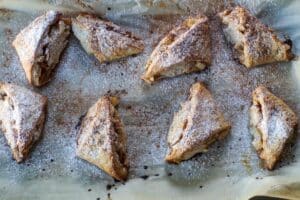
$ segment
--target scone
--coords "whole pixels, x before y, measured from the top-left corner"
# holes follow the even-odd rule
[[[82,46],[88,54],[93,54],[101,63],[104,62],[111,61],[132,55],[138,54],[143,51],[144,45],[142,41],[131,33],[116,25],[111,22],[104,21],[92,15],[85,14],[81,14],[72,20],[72,29],[75,35],[79,40]]]
[[[231,126],[229,122],[224,119],[223,115],[218,108],[210,92],[200,83],[195,83],[190,90],[190,95],[187,101],[182,104],[181,110],[177,113],[176,112],[168,134],[168,152],[165,158],[166,161],[173,163],[179,163],[192,157],[196,154],[202,152],[206,152],[209,145],[218,139],[224,138],[229,132]]]
[[[274,95],[267,89],[263,86],[258,86],[254,91],[252,95],[253,99],[253,104],[250,109],[250,130],[254,137],[253,143],[252,143],[254,147],[263,161],[264,165],[267,169],[272,170],[279,159],[285,145],[293,135],[297,124],[297,117],[293,111],[280,99]]]
[[[235,57],[244,65],[249,68],[259,65],[276,62],[283,61],[290,61],[293,57],[293,53],[292,55],[290,40],[284,41],[280,40],[273,30],[262,23],[247,10],[242,7],[238,6],[231,9],[228,9],[220,13],[219,14],[221,20],[224,25],[224,32],[226,37],[228,41],[233,44],[234,52]]]
[[[154,50],[150,56],[146,64],[146,71],[142,77],[142,79],[149,83],[152,83],[157,80],[164,77],[172,77],[187,73],[189,73],[203,70],[206,66],[210,65],[211,61],[211,40],[210,36],[208,18],[205,16],[201,15],[196,17],[187,19],[179,26],[170,31],[160,42]]]
[[[97,101],[89,110],[83,120],[78,134],[77,143],[77,148],[76,152],[77,156],[97,166],[114,178],[118,180],[124,180],[127,178],[129,165],[128,163],[126,149],[127,137],[124,131],[123,125],[120,119],[117,111],[114,106],[118,105],[118,100],[114,97],[110,97],[104,96]]]
[[[22,65],[25,71],[28,81],[34,86],[41,86],[45,84],[50,81],[53,76],[54,71],[59,61],[62,52],[66,46],[68,42],[68,37],[70,33],[70,27],[61,17],[61,13],[54,11],[50,11],[45,14],[37,18],[25,28],[18,34],[13,42],[13,46],[14,46],[17,52]]]
[[[4,134],[11,149],[14,158],[18,163],[26,159],[33,145],[38,141],[41,136],[44,124],[46,112],[47,98],[34,92],[22,87],[16,85],[0,83],[0,125],[1,129]]]

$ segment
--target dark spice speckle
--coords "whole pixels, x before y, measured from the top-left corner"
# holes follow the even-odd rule
[[[111,188],[115,186],[114,184],[110,185],[112,184],[108,184],[107,183],[106,188],[107,191],[111,190]]]
[[[145,180],[146,180],[150,177],[148,175],[144,175],[139,178],[141,178]]]

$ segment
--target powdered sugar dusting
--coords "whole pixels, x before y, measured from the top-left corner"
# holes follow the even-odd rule
[[[31,178],[40,178],[44,179],[57,176],[65,176],[72,177],[83,183],[105,179],[112,180],[100,170],[93,166],[75,157],[76,135],[76,126],[80,118],[97,100],[101,96],[108,93],[113,93],[122,97],[118,108],[128,136],[128,154],[131,168],[130,177],[136,177],[144,173],[142,166],[165,167],[167,172],[173,173],[173,180],[179,182],[189,182],[194,181],[203,183],[212,176],[212,168],[217,168],[221,170],[220,177],[233,176],[249,176],[248,171],[244,164],[243,160],[247,160],[253,173],[259,173],[264,176],[270,173],[261,170],[257,156],[251,145],[251,136],[248,129],[248,112],[251,102],[251,93],[258,84],[265,84],[272,92],[286,101],[296,113],[300,113],[300,107],[297,101],[298,95],[294,81],[290,75],[291,69],[289,64],[273,64],[249,70],[232,59],[231,49],[224,37],[219,20],[210,13],[210,17],[212,40],[212,65],[202,72],[177,77],[160,81],[152,86],[146,84],[139,78],[145,71],[144,67],[147,59],[158,42],[176,25],[180,24],[190,13],[180,15],[162,16],[123,15],[114,22],[127,28],[143,39],[145,46],[145,50],[137,56],[122,59],[117,62],[101,64],[92,56],[87,55],[75,37],[71,36],[69,44],[64,53],[53,80],[43,88],[33,89],[47,96],[49,101],[48,115],[44,131],[44,136],[25,163],[19,165],[12,161],[9,150],[3,137],[0,137],[0,167],[1,175],[9,177],[12,182],[17,182]],[[179,165],[166,165],[163,159],[165,155],[167,146],[166,139],[168,131],[174,112],[179,110],[180,103],[186,100],[190,87],[195,80],[204,82],[213,95],[220,109],[224,114],[225,118],[233,124],[230,134],[224,141],[216,142],[207,152]],[[15,51],[11,48],[11,42],[15,35],[35,17],[22,13],[14,13],[5,25],[1,25],[1,29],[8,28],[12,33],[7,35],[4,31],[0,32],[1,48],[2,53],[8,58],[7,65],[4,58],[0,60],[0,73],[1,81],[9,81],[30,88],[28,84]],[[284,161],[290,161],[292,156],[285,156]],[[195,9],[190,12],[198,14]],[[293,155],[291,150],[287,155]]]

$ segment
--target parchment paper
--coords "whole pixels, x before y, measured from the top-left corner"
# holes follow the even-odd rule
[[[42,140],[37,145],[28,160],[18,165],[11,157],[11,153],[3,135],[0,136],[0,199],[111,199],[173,199],[247,199],[255,195],[265,194],[300,199],[299,190],[300,186],[299,163],[300,152],[298,147],[299,137],[287,147],[282,160],[274,171],[270,172],[262,169],[258,157],[251,144],[252,139],[248,129],[248,111],[251,104],[251,92],[258,84],[264,84],[275,94],[283,99],[300,117],[299,90],[299,61],[295,60],[290,63],[273,64],[249,70],[233,60],[230,46],[226,41],[222,32],[220,22],[214,14],[235,2],[227,1],[190,0],[149,1],[145,0],[87,1],[72,0],[28,1],[6,0],[0,2],[1,9],[0,14],[0,81],[16,83],[46,95],[49,99],[48,115]],[[54,78],[50,83],[41,88],[34,88],[29,85],[16,53],[11,44],[16,34],[47,9],[60,9],[70,16],[82,11],[95,13],[132,31],[144,40],[146,48],[142,54],[102,65],[92,56],[86,54],[75,37],[71,36],[69,44],[63,54]],[[124,184],[115,182],[99,169],[75,157],[76,126],[80,118],[99,97],[108,93],[121,96],[119,111],[128,135],[128,151],[130,163],[130,180]],[[187,97],[190,86],[196,81],[202,81],[208,86],[226,117],[232,124],[231,134],[223,141],[213,144],[209,151],[179,165],[168,165],[163,160],[166,150],[166,138],[173,114]],[[209,68],[201,72],[163,80],[152,86],[147,85],[140,79],[146,60],[159,40],[171,29],[189,16],[201,12],[207,14],[211,21],[211,30],[213,45],[213,63]],[[299,15],[300,1],[250,1],[242,0],[237,2],[247,7],[263,21],[273,27],[283,35],[289,35],[294,43],[294,52],[299,55],[300,45]]]

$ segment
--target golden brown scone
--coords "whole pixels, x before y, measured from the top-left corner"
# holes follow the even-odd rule
[[[297,117],[293,111],[280,99],[271,93],[268,89],[263,86],[258,86],[254,91],[252,95],[253,99],[253,104],[250,109],[250,126],[251,132],[254,136],[253,145],[260,157],[263,161],[264,165],[267,169],[272,170],[279,159],[285,145],[288,141],[293,136],[297,122]]]
[[[75,35],[79,40],[82,46],[88,54],[93,54],[100,62],[104,62],[111,61],[132,55],[138,54],[143,51],[144,45],[142,41],[131,33],[116,25],[111,22],[104,21],[92,15],[85,14],[81,14],[72,20],[72,29]]]
[[[42,133],[46,113],[47,97],[38,94],[25,88],[16,85],[10,84],[0,83],[0,125],[1,129],[4,134],[11,149],[14,158],[18,163],[26,159],[29,153],[31,148],[39,139]]]
[[[13,42],[13,46],[14,46],[17,52],[22,65],[25,71],[28,81],[34,86],[41,86],[45,84],[50,81],[53,76],[54,71],[59,61],[61,55],[68,42],[68,37],[70,33],[70,27],[61,17],[61,13],[54,11],[50,11],[45,14],[37,18],[19,33]]]
[[[166,161],[174,163],[179,163],[192,157],[196,154],[202,152],[206,152],[209,145],[215,141],[215,140],[224,138],[229,132],[230,128],[230,124],[224,119],[223,115],[219,110],[210,92],[200,83],[194,83],[190,90],[190,95],[187,101],[182,104],[181,110],[177,113],[176,112],[168,134],[168,152],[165,158]]]
[[[228,41],[233,44],[234,52],[235,56],[239,59],[240,63],[250,68],[258,65],[282,61],[288,61],[292,59],[293,55],[291,49],[290,41],[281,41],[277,36],[272,29],[263,24],[246,9],[242,7],[238,6],[231,9],[228,9],[218,14],[219,15],[224,26],[223,30]]]
[[[120,119],[117,111],[114,106],[118,105],[118,100],[114,97],[110,97],[104,96],[97,101],[89,110],[83,120],[79,132],[77,140],[77,150],[76,152],[77,156],[97,166],[114,178],[118,180],[127,180],[129,164],[128,163],[126,149],[127,137],[124,131],[123,125]]]
[[[157,80],[164,77],[172,77],[187,73],[189,73],[202,70],[211,63],[211,40],[210,36],[208,18],[205,16],[201,15],[194,18],[190,18],[186,20],[179,26],[170,31],[160,42],[154,50],[150,56],[146,64],[146,71],[142,77],[142,79],[149,83],[152,83]]]

